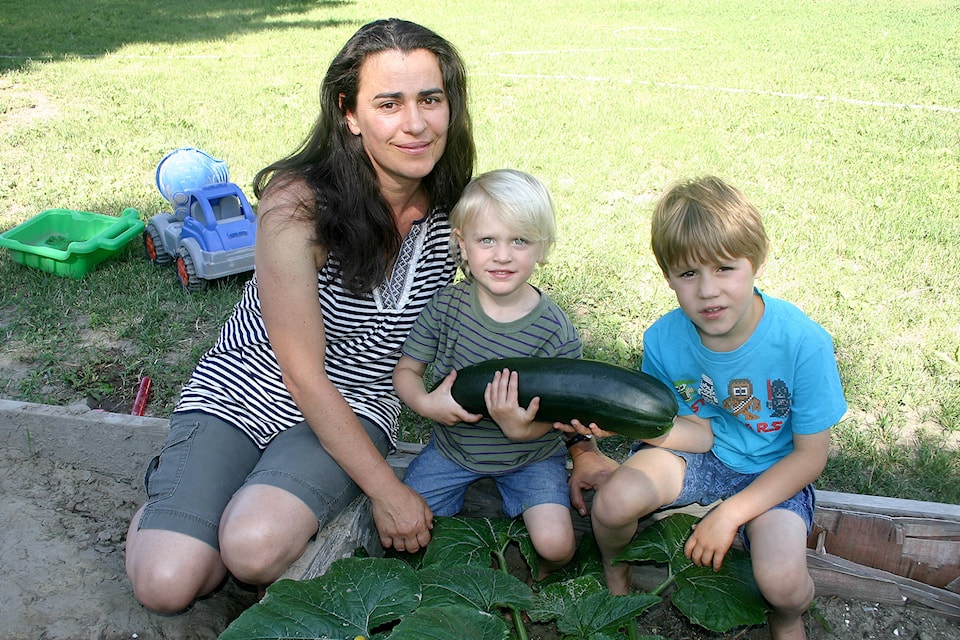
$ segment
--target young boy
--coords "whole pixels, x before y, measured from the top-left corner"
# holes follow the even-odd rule
[[[521,514],[541,560],[539,578],[563,566],[573,557],[575,542],[567,490],[566,447],[551,423],[534,421],[540,400],[535,397],[526,409],[518,404],[518,373],[504,370],[495,374],[484,395],[491,420],[464,410],[453,398],[450,391],[458,369],[489,359],[519,356],[580,358],[583,346],[574,325],[548,296],[527,282],[537,264],[544,263],[556,237],[553,200],[541,182],[524,172],[498,169],[473,179],[450,215],[452,249],[466,278],[438,293],[420,315],[404,345],[394,373],[394,383],[398,396],[415,412],[435,422],[430,441],[409,466],[404,482],[421,494],[435,515],[452,516],[461,511],[468,486],[482,477],[493,477],[503,500],[503,511],[511,518]],[[432,378],[441,384],[428,394],[423,378],[428,363],[433,365]]]
[[[652,248],[660,267],[681,307],[664,315],[645,332],[642,369],[677,390],[681,415],[709,421],[715,441],[707,453],[690,453],[662,447],[641,447],[598,488],[593,505],[593,528],[602,553],[606,580],[613,594],[627,593],[630,583],[630,564],[610,564],[635,534],[638,519],[664,507],[721,502],[697,523],[684,552],[695,564],[719,569],[738,531],[751,554],[755,579],[772,609],[768,619],[773,639],[806,638],[802,615],[814,597],[814,585],[806,567],[806,539],[812,523],[814,504],[813,482],[826,465],[831,428],[847,411],[830,336],[792,304],[760,293],[754,286],[765,266],[769,243],[759,214],[740,191],[711,176],[672,186],[657,203],[652,222]]]

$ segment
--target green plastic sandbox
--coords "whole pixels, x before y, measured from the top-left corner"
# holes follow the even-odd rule
[[[133,208],[126,208],[119,217],[87,212],[64,209],[52,209],[44,211],[0,235],[0,246],[8,249],[14,262],[54,274],[75,279],[82,279],[101,262],[117,254],[131,240],[143,231],[145,224],[140,220],[138,211]]]

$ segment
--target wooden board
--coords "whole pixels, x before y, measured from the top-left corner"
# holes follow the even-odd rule
[[[815,514],[815,524],[808,542],[809,548],[866,566],[937,587],[956,591],[960,573],[960,509],[953,505],[889,499],[881,500],[868,496],[860,503],[847,493],[841,503],[827,501],[828,506],[818,505]]]

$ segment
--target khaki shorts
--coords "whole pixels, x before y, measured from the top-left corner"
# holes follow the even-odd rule
[[[200,412],[173,413],[170,420],[170,432],[159,454],[149,463],[145,476],[146,499],[138,529],[160,529],[178,532],[196,538],[219,550],[218,531],[221,516],[232,496],[245,485],[264,484],[278,487],[301,499],[316,515],[321,526],[347,506],[361,491],[326,452],[305,421],[280,433],[262,450],[240,430],[219,418]],[[370,421],[360,418],[361,424],[384,457],[390,448],[386,433]]]

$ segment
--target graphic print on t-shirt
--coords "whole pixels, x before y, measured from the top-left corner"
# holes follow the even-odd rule
[[[733,415],[748,421],[760,418],[761,401],[753,395],[753,384],[749,379],[743,378],[731,379],[727,387],[729,397],[723,401],[723,408]]]

